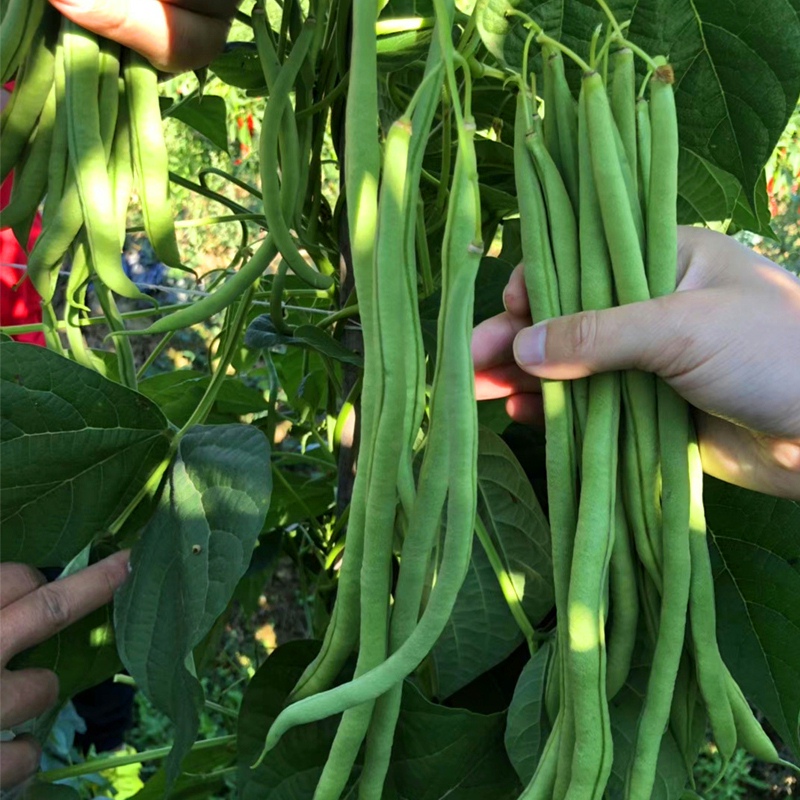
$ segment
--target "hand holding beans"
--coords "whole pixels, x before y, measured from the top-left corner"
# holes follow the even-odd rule
[[[144,56],[162,71],[177,72],[203,66],[210,62],[225,43],[232,18],[239,0],[51,0],[51,4],[60,12],[77,24],[103,37],[108,38],[134,50]]]
[[[710,474],[739,485],[777,495],[800,498],[800,353],[790,345],[800,336],[800,282],[793,276],[728,237],[702,229],[682,228],[679,232],[679,284],[677,293],[649,301],[551,320],[532,327],[521,267],[514,272],[504,293],[506,312],[481,324],[474,332],[473,349],[478,399],[507,397],[507,411],[519,422],[540,422],[542,411],[538,378],[574,379],[600,372],[635,368],[658,374],[695,407],[704,469]]]

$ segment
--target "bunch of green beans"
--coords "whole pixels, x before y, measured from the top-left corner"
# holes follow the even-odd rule
[[[522,796],[528,800],[599,800],[605,794],[615,754],[608,705],[627,680],[640,630],[651,667],[625,782],[624,796],[630,800],[651,799],[663,735],[670,729],[689,766],[695,761],[690,738],[696,697],[704,703],[717,746],[726,763],[739,745],[766,762],[778,763],[780,759],[723,662],[716,639],[714,595],[702,500],[702,468],[688,406],[666,383],[644,373],[602,374],[573,384],[543,381],[547,442],[548,489],[557,613],[557,657],[548,680],[547,707],[552,729],[536,772]],[[549,36],[532,20],[515,11],[530,30],[523,64],[534,41],[541,45],[544,64],[542,109],[526,70],[519,82],[514,153],[526,281],[534,320],[650,299],[675,291],[677,279],[677,194],[678,138],[672,68],[663,57],[652,58],[624,39],[623,28],[612,18],[606,46],[598,47],[602,30],[596,31],[589,63]],[[577,104],[565,78],[564,57],[573,59],[584,73]],[[637,93],[636,56],[642,59],[648,76]]]
[[[354,0],[345,166],[348,206],[354,271],[364,338],[365,362],[361,415],[361,445],[342,569],[334,613],[319,655],[299,680],[288,705],[270,728],[262,759],[291,727],[343,713],[334,742],[314,795],[317,800],[342,797],[361,747],[366,743],[358,791],[362,800],[380,800],[389,766],[404,679],[422,663],[442,633],[468,569],[477,503],[477,420],[470,347],[475,276],[483,251],[470,76],[465,72],[464,100],[455,74],[461,63],[452,42],[453,3],[436,2],[436,30],[430,45],[425,76],[405,113],[385,132],[383,172],[379,182],[380,154],[376,134],[377,108],[376,5],[366,0]],[[442,296],[437,354],[420,476],[414,479],[414,446],[424,416],[426,376],[417,293],[416,226],[422,159],[445,79],[459,135],[441,254]],[[355,676],[349,683],[332,686],[355,642],[360,641]],[[395,541],[401,541],[399,574],[393,586],[391,567]],[[424,589],[432,568],[437,570],[436,582],[425,603]]]

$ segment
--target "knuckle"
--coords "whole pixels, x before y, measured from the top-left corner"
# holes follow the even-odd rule
[[[571,328],[571,339],[570,343],[573,354],[582,355],[592,353],[595,349],[598,338],[598,314],[594,311],[587,311],[579,314],[575,323]]]
[[[41,602],[42,612],[48,625],[54,628],[61,629],[67,626],[71,620],[71,611],[69,602],[67,596],[52,584],[47,584],[39,589]]]

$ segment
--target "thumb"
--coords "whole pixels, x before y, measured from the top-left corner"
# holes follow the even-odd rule
[[[588,311],[551,319],[520,331],[514,341],[514,358],[523,370],[540,378],[559,380],[577,379],[600,372],[636,369],[663,374],[672,372],[677,361],[684,361],[692,355],[686,352],[693,338],[690,329],[692,316],[687,306],[693,305],[689,291],[645,301],[598,311]]]

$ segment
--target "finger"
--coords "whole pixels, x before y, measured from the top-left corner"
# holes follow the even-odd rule
[[[41,747],[31,736],[20,736],[13,740],[0,744],[0,789],[9,789],[20,784],[37,771],[41,755]]]
[[[45,669],[32,668],[18,671],[3,671],[0,693],[0,728],[9,729],[38,716],[54,706],[58,699],[59,691],[59,681],[55,673]]]
[[[677,293],[647,301],[599,311],[589,311],[549,320],[520,331],[513,344],[515,359],[522,369],[543,378],[559,380],[580,378],[598,372],[632,369],[654,372],[668,379],[682,370],[691,368],[692,359],[702,359],[699,334],[707,321],[709,308],[714,309],[714,301],[703,291]]]
[[[135,50],[147,58],[159,69],[166,72],[179,72],[207,65],[225,45],[230,25],[228,19],[205,16],[175,5],[154,0],[117,0],[113,3],[106,0],[50,0],[55,7],[68,18],[91,31]]]
[[[504,290],[503,295],[503,301],[505,309],[511,314],[518,317],[526,318],[530,318],[530,308],[529,301],[524,279],[524,265],[520,264],[514,269]]]
[[[37,570],[29,565],[16,563],[0,564],[0,608],[7,606],[29,593],[37,589],[46,582],[46,578]]]
[[[477,373],[475,377],[476,395],[478,400],[489,400],[507,397],[520,393],[541,393],[540,379],[521,370],[516,364],[512,363],[493,368]]]
[[[514,340],[518,332],[530,324],[530,320],[514,316],[506,312],[482,321],[473,331],[472,340],[472,354],[475,371],[482,371],[498,365],[513,363],[514,359],[513,346]]]
[[[506,412],[516,423],[531,425],[538,427],[543,428],[545,423],[543,399],[541,394],[519,394],[509,397],[506,403]]]
[[[129,551],[121,551],[69,577],[45,585],[3,609],[2,642],[2,662],[0,666],[4,666],[14,655],[47,639],[111,600],[115,591],[128,576]]]

